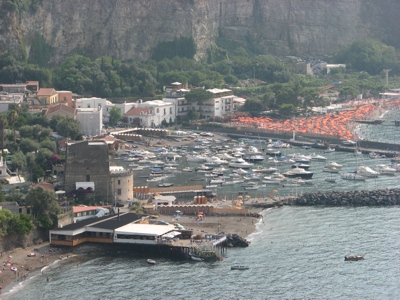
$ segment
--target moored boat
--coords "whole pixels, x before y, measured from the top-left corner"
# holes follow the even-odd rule
[[[345,256],[345,261],[357,261],[362,260],[364,259],[364,255],[356,255],[354,256]]]
[[[156,261],[151,259],[147,259],[146,262],[151,265],[155,265],[156,263]]]
[[[233,265],[232,267],[231,265],[231,270],[248,270],[250,267],[246,265]]]

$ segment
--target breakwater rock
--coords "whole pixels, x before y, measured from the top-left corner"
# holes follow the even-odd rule
[[[327,206],[387,206],[400,205],[400,189],[387,189],[383,190],[363,191],[348,191],[344,192],[334,191],[328,192],[306,193],[296,198],[292,199],[291,205],[306,206],[324,205]]]
[[[229,234],[227,235],[226,246],[229,247],[248,247],[250,243],[245,239],[236,234]]]

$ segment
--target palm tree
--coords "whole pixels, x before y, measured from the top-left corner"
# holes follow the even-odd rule
[[[10,110],[8,114],[9,123],[12,124],[13,129],[13,133],[14,145],[16,145],[16,139],[15,128],[15,124],[18,118],[18,113],[17,111],[13,109],[14,110]]]

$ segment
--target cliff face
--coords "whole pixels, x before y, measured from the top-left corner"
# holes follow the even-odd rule
[[[29,54],[35,33],[40,33],[53,49],[51,60],[58,61],[70,53],[76,51],[84,51],[94,56],[109,55],[123,59],[132,59],[143,60],[149,58],[153,50],[160,42],[171,41],[184,37],[193,37],[197,47],[197,57],[201,57],[218,36],[250,44],[261,53],[271,52],[276,54],[301,55],[328,54],[344,45],[356,40],[366,38],[374,38],[395,46],[400,46],[400,38],[397,30],[400,26],[400,19],[397,15],[400,10],[400,1],[394,0],[375,1],[371,0],[184,0],[67,0],[42,0],[40,7],[35,12],[7,13],[0,18],[0,51],[9,48],[16,50],[24,49]]]

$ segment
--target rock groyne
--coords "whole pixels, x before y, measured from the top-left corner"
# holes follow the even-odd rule
[[[296,198],[293,198],[289,205],[306,206],[314,206],[318,205],[331,206],[387,206],[400,205],[400,189],[386,189],[382,190],[362,191],[347,191],[341,192],[337,191],[306,193]]]

